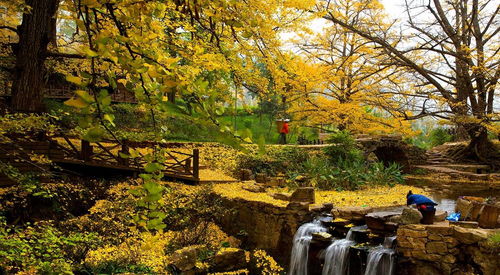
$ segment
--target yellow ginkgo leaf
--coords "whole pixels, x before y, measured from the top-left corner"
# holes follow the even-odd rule
[[[73,83],[77,85],[82,86],[83,83],[81,78],[76,76],[71,75],[67,75],[66,78],[67,81]]]
[[[88,106],[88,103],[87,103],[83,100],[80,98],[71,98],[63,103],[66,105],[71,106],[77,108],[84,108]]]

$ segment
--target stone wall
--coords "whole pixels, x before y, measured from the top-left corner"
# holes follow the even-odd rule
[[[232,214],[222,218],[221,225],[225,232],[235,236],[242,240],[242,246],[246,249],[264,249],[282,265],[287,267],[293,242],[293,237],[297,229],[304,223],[312,220],[314,214],[310,212],[308,204],[291,204],[287,207],[282,207],[262,202],[250,201],[242,199],[234,199],[222,198],[224,204],[228,209],[232,209]]]
[[[464,228],[459,226],[451,225],[447,222],[443,222],[431,225],[413,224],[400,226],[397,231],[398,252],[404,257],[400,257],[400,270],[405,271],[405,274],[478,274],[493,275],[500,274],[500,260],[498,248],[492,247],[487,240],[489,235],[500,231],[499,229],[493,230],[470,228]]]

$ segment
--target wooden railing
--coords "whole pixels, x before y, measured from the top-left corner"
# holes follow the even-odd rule
[[[49,158],[56,162],[62,162],[117,169],[139,171],[143,171],[146,164],[143,153],[138,152],[125,141],[121,144],[117,143],[89,142],[85,140],[79,140],[71,139],[65,136],[61,136],[58,141],[51,139]],[[183,152],[170,150],[165,152],[168,156],[165,163],[163,163],[164,168],[162,172],[168,177],[171,177],[195,181],[199,181],[199,149],[193,149],[192,154]],[[130,149],[134,149],[139,156],[134,158],[121,157],[125,155],[129,155]]]

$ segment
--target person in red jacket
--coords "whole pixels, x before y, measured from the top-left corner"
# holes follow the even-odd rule
[[[290,121],[289,119],[285,119],[282,127],[281,127],[279,140],[279,144],[286,144],[286,136],[289,132],[289,127],[288,122]]]

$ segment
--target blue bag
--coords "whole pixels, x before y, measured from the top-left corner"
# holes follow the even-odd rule
[[[459,212],[454,212],[456,213],[451,213],[450,215],[446,217],[446,220],[451,221],[458,221],[461,215]]]

